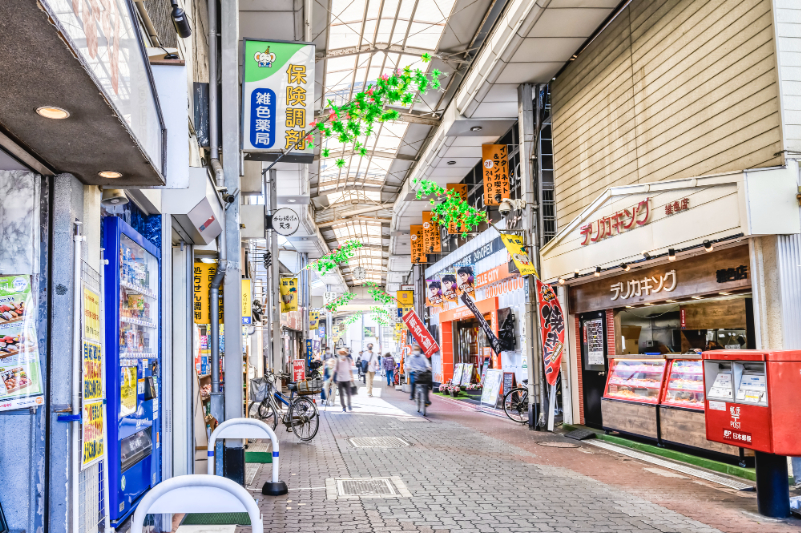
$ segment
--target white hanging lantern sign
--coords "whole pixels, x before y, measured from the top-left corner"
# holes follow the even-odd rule
[[[337,299],[338,295],[336,292],[325,292],[324,295],[324,300],[326,305],[332,302]]]

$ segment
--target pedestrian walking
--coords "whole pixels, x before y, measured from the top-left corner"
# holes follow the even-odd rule
[[[328,405],[333,405],[336,386],[334,379],[335,370],[337,365],[337,358],[332,357],[325,361],[323,391],[325,398],[325,403]]]
[[[367,362],[366,377],[367,392],[369,397],[372,397],[374,377],[379,368],[379,355],[373,352],[373,344],[367,344],[368,349],[364,357]]]
[[[431,370],[431,364],[423,353],[421,349],[418,345],[414,345],[412,349],[412,354],[406,363],[406,367],[409,371],[411,384],[410,393],[410,400],[414,400],[415,386],[415,373],[419,371]],[[426,404],[428,404],[428,395],[426,390]]]
[[[368,363],[365,355],[363,351],[360,354],[360,362],[358,368],[359,376],[362,380],[365,384],[367,368]]]
[[[394,372],[396,363],[391,353],[387,352],[384,356],[382,361],[382,365],[385,372],[388,386],[392,386],[394,382]]]
[[[352,370],[352,364],[350,360],[347,356],[347,350],[341,348],[338,352],[339,355],[335,369],[335,379],[338,389],[343,412],[346,411],[345,397],[347,396],[347,410],[352,410],[351,402]]]

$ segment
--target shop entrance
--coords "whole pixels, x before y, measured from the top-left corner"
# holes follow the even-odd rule
[[[464,320],[457,323],[457,348],[454,355],[454,365],[459,363],[474,364],[474,368],[479,368],[479,357],[480,353],[479,338],[479,326],[477,320]]]
[[[608,369],[606,340],[607,336],[605,315],[603,311],[580,314],[580,336],[581,340],[582,376],[585,425],[596,428],[602,428],[601,398],[603,395],[606,382],[606,373]]]

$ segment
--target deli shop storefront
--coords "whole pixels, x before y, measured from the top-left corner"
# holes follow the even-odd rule
[[[798,205],[795,196],[783,199],[780,191],[796,189],[794,178],[783,169],[609,189],[542,249],[543,279],[560,284],[573,341],[565,350],[569,364],[576,423],[670,445],[730,456],[744,455],[739,448],[707,441],[704,422],[705,394],[700,352],[721,349],[754,349],[765,344],[764,282],[752,281],[774,266],[759,258],[766,244],[778,243],[776,235],[797,235],[799,231]],[[768,211],[768,199],[748,195],[749,186],[760,181],[772,184],[778,195]]]

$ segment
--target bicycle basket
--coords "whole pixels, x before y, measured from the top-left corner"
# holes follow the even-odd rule
[[[428,370],[420,371],[415,372],[414,378],[416,383],[423,384],[431,384],[432,380],[432,372]]]
[[[310,395],[317,394],[321,392],[323,387],[323,378],[314,378],[303,381],[297,382],[297,391],[299,395]]]
[[[262,402],[269,394],[269,386],[268,382],[266,378],[263,377],[261,378],[250,379],[250,397],[251,401]]]

